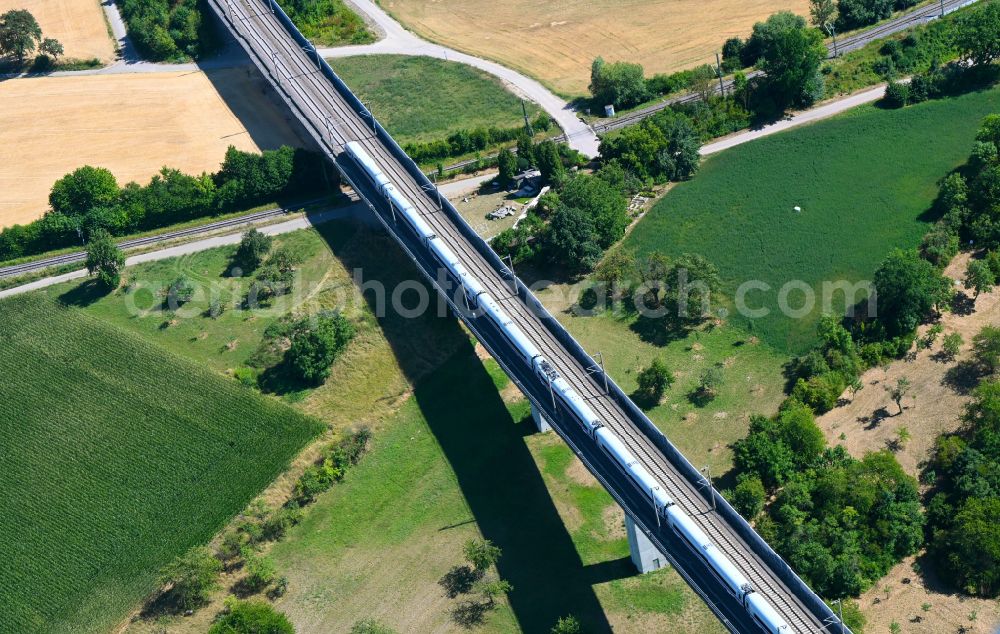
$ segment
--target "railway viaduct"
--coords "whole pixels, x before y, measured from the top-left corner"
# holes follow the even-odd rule
[[[825,604],[785,563],[632,402],[595,361],[551,315],[450,204],[294,26],[275,0],[208,0],[211,7],[319,147],[433,285],[532,403],[532,413],[540,429],[554,428],[625,511],[632,560],[642,572],[672,564],[731,632],[755,634],[762,631],[702,560],[680,542],[666,524],[662,524],[647,498],[550,393],[488,318],[469,313],[460,299],[460,285],[437,267],[427,249],[396,219],[388,202],[376,192],[342,148],[348,141],[358,141],[433,228],[557,369],[683,509],[783,617],[795,633],[849,632]]]

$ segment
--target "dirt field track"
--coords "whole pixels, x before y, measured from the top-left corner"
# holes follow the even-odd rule
[[[219,165],[229,144],[245,150],[266,149],[299,142],[280,111],[266,98],[260,85],[247,80],[246,69],[204,72],[101,75],[8,80],[0,83],[0,203],[0,227],[33,220],[46,212],[48,192],[56,179],[84,164],[108,167],[122,184],[134,180],[144,183],[164,165],[190,172],[214,171]]]
[[[648,73],[673,71],[714,60],[714,54],[728,37],[748,35],[753,23],[783,8],[807,16],[808,0],[559,0],[537,2],[530,0],[436,0],[378,0],[381,6],[404,24],[426,38],[475,54],[491,58],[542,80],[557,92],[566,95],[584,94],[588,86],[590,63],[599,54],[609,61],[627,60],[642,63]]]
[[[100,0],[0,0],[0,13],[13,9],[28,9],[37,20],[43,32],[43,37],[56,38],[64,45],[66,58],[90,59],[95,58],[107,63],[114,59],[115,50],[106,25]]]

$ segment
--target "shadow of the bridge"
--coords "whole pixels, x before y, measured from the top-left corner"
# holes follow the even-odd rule
[[[584,565],[547,489],[540,472],[523,438],[531,421],[514,421],[492,378],[476,354],[472,341],[453,316],[437,317],[430,311],[421,317],[405,318],[391,313],[377,319],[403,371],[415,386],[414,397],[453,471],[475,521],[483,535],[504,550],[497,571],[515,587],[509,597],[511,608],[523,632],[547,632],[559,618],[573,613],[590,633],[611,632],[611,627],[592,585],[635,574],[628,559]],[[423,281],[415,267],[380,228],[359,226],[359,222],[334,221],[318,228],[335,254],[349,270],[363,269],[366,279],[377,279],[390,289],[404,280]],[[365,292],[365,300],[373,313],[377,306],[375,291]]]

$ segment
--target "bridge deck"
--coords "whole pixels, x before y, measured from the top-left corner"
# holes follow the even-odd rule
[[[712,510],[711,497],[724,504],[716,493],[706,490],[705,482],[692,478],[690,464],[685,473],[666,457],[648,432],[635,423],[635,414],[622,407],[620,400],[607,393],[599,369],[581,362],[552,331],[551,319],[534,297],[522,289],[514,293],[510,273],[490,260],[456,221],[457,214],[449,213],[436,190],[418,178],[419,170],[404,163],[379,131],[370,113],[335,86],[321,68],[325,63],[293,37],[279,8],[272,14],[267,0],[210,0],[210,3],[320,145],[430,277],[430,263],[415,242],[404,235],[406,228],[393,227],[391,215],[343,152],[345,142],[359,141],[435,230],[553,364],[673,497],[797,632],[820,632],[830,628],[830,614],[809,606],[782,580],[789,578],[764,561],[725,517]],[[683,574],[733,632],[759,631],[751,621],[716,588],[707,588],[713,581],[705,570],[696,570],[699,560],[684,556],[668,526],[657,526],[655,515],[642,507],[643,498],[629,487],[631,480],[615,476],[596,454],[592,443],[570,424],[559,424],[566,416],[554,411],[554,425],[615,497],[649,534],[652,541],[676,563]],[[466,315],[454,301],[453,306],[537,406],[552,411],[552,404],[546,402],[544,389],[530,384],[534,379],[512,351],[507,350],[485,322]]]

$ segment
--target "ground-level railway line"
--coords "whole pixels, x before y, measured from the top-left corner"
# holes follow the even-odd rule
[[[332,73],[311,46],[295,31],[278,7],[271,8],[268,0],[210,0],[210,3],[264,73],[322,148],[432,281],[427,260],[392,221],[392,211],[373,194],[342,149],[348,141],[359,141],[396,185],[418,208],[423,216],[555,366],[628,445],[644,465],[659,479],[678,503],[716,543],[797,632],[825,632],[832,615],[818,606],[814,594],[805,598],[813,604],[807,608],[800,593],[791,592],[773,563],[768,566],[721,515],[711,511],[710,499],[725,505],[716,492],[705,488],[703,480],[681,472],[651,439],[649,429],[641,429],[605,387],[621,392],[593,363],[587,364],[568,349],[552,329],[552,319],[512,274],[495,259],[485,256],[480,243],[476,245],[454,211],[429,182],[418,180],[418,166],[400,156],[401,152],[357,99],[335,84]],[[561,419],[553,403],[550,408],[536,386],[528,385],[522,369],[514,368],[512,360],[477,320],[452,300],[452,305],[532,400],[554,419]],[[647,519],[640,523],[664,552],[676,550],[676,544],[667,543],[668,534]],[[732,631],[753,631],[733,624],[709,600],[709,604]],[[633,494],[608,488],[620,502]],[[607,483],[607,474],[597,473],[591,460],[585,460],[601,481]],[[582,449],[573,442],[578,453],[588,453],[591,449]]]
[[[179,239],[205,235],[226,229],[269,221],[292,213],[289,208],[275,207],[201,225],[118,242],[118,247],[123,250],[133,250]],[[0,268],[0,278],[21,276],[53,267],[84,262],[86,258],[86,251],[77,251]],[[325,199],[316,199],[300,203],[297,207],[302,207],[321,202]],[[361,199],[354,193],[348,195],[353,203]]]

